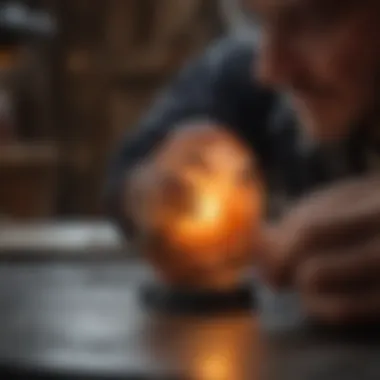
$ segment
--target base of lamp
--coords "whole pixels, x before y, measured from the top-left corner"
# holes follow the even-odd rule
[[[159,312],[173,314],[216,314],[220,313],[250,311],[256,307],[256,301],[252,283],[243,284],[231,290],[225,291],[206,291],[183,289],[176,289],[157,284],[150,283],[141,288],[142,301],[146,307],[154,311]]]

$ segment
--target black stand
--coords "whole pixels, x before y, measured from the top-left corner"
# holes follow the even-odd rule
[[[203,291],[184,289],[177,289],[166,287],[162,285],[154,283],[149,283],[141,288],[142,301],[144,305],[153,311],[168,314],[203,315],[250,311],[256,307],[256,301],[252,283],[243,283],[236,288],[230,291]]]

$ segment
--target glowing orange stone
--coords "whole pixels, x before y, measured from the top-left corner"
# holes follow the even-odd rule
[[[171,211],[163,214],[165,228],[168,240],[176,252],[180,252],[177,264],[173,264],[178,273],[186,274],[186,267],[198,274],[197,283],[202,283],[202,273],[207,276],[203,282],[217,283],[226,281],[231,282],[247,263],[243,256],[247,256],[260,224],[262,217],[264,203],[262,187],[258,177],[252,152],[236,139],[225,133],[208,145],[199,156],[204,165],[194,165],[182,166],[180,174],[190,193],[187,207],[176,212]],[[226,279],[219,281],[222,276]]]

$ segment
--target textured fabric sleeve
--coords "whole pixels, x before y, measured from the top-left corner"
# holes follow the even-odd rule
[[[111,160],[107,175],[106,198],[107,206],[111,216],[121,223],[125,232],[133,234],[133,227],[121,210],[121,192],[128,171],[132,169],[163,141],[170,131],[188,121],[204,119],[227,126],[232,129],[243,138],[254,141],[254,148],[261,151],[265,152],[265,128],[263,124],[267,114],[271,96],[255,86],[251,79],[250,71],[253,55],[253,48],[230,39],[224,39],[217,42],[203,55],[183,69],[168,87],[157,97],[157,101],[138,125],[133,128],[133,132],[128,134],[117,149]]]

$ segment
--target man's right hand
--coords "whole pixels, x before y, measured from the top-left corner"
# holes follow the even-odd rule
[[[140,251],[167,281],[179,284],[187,284],[199,281],[201,270],[207,270],[208,266],[212,269],[216,264],[211,261],[211,255],[198,255],[197,260],[193,261],[191,252],[176,252],[168,240],[168,234],[167,230],[171,226],[166,224],[164,219],[170,212],[177,213],[183,211],[191,207],[193,197],[192,188],[186,181],[185,174],[187,168],[197,166],[207,171],[207,164],[203,159],[203,154],[210,144],[227,139],[234,144],[234,139],[229,132],[219,126],[207,125],[190,125],[186,127],[180,128],[166,139],[164,143],[144,162],[142,162],[128,178],[125,203],[126,211],[134,223],[137,230],[136,242]],[[224,257],[223,253],[212,256],[215,257]]]
[[[186,260],[186,256],[174,251],[168,240],[167,232],[163,230],[164,226],[160,217],[170,209],[177,210],[191,201],[191,190],[184,180],[183,173],[188,165],[203,165],[200,152],[206,147],[208,143],[220,138],[220,128],[208,125],[189,125],[188,127],[180,128],[167,137],[163,144],[135,169],[128,179],[125,204],[126,204],[126,211],[131,218],[137,230],[137,235],[135,240],[140,251],[158,271],[162,273],[166,280],[177,283],[187,281],[186,277],[192,275],[192,263]]]

